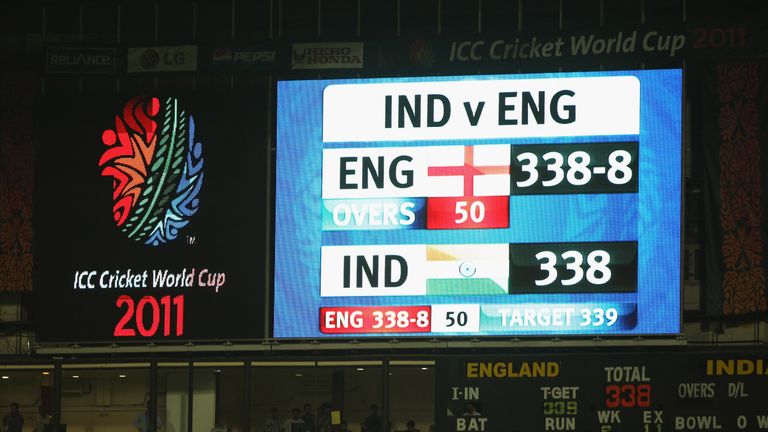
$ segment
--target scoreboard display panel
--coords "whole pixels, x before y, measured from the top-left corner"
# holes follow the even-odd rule
[[[768,411],[766,407],[768,368],[764,350],[734,350],[730,346],[728,352],[686,351],[659,351],[631,352],[601,351],[586,353],[546,353],[503,356],[487,355],[441,358],[436,366],[435,429],[448,432],[502,432],[577,431],[581,432],[768,431]]]
[[[273,336],[280,338],[391,336],[459,336],[677,334],[680,330],[680,270],[682,70],[644,70],[572,73],[291,81],[278,82]]]

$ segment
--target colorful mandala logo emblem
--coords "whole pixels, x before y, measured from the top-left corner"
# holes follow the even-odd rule
[[[195,124],[192,116],[185,111],[176,98],[171,97],[161,100],[155,97],[138,96],[127,102],[121,115],[116,116],[114,129],[106,129],[102,135],[103,144],[108,146],[99,161],[102,176],[113,178],[113,215],[117,226],[129,239],[155,246],[173,240],[199,209],[199,195],[203,182],[203,167],[202,144],[195,141]]]

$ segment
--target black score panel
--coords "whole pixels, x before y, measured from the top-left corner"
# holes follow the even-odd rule
[[[768,430],[768,407],[764,404],[768,393],[768,359],[763,351],[737,351],[728,354],[699,352],[615,353],[497,356],[482,356],[440,360],[437,367],[436,430],[447,432],[521,432],[554,431],[611,432],[626,431],[651,432],[680,431],[755,431]]]
[[[549,144],[512,146],[512,162],[511,166],[512,194],[517,195],[552,194],[619,193],[635,193],[638,189],[638,142],[612,142],[585,144]]]
[[[257,95],[144,94],[63,99],[51,97],[44,101],[41,145],[36,153],[35,228],[35,277],[37,338],[41,342],[106,342],[255,339],[264,337],[264,267],[267,168],[265,113]]]
[[[552,293],[591,292],[609,293],[614,292],[637,292],[637,242],[584,242],[582,243],[544,243],[510,244],[510,294],[535,293]]]

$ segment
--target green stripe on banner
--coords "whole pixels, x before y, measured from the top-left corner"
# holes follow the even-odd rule
[[[507,295],[507,291],[489,278],[482,278],[458,280],[453,278],[443,278],[439,279],[427,279],[427,295]]]

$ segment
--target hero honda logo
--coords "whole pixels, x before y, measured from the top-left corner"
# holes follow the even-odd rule
[[[102,176],[113,178],[113,215],[116,225],[130,239],[154,246],[174,240],[199,208],[199,195],[203,182],[203,169],[202,144],[195,141],[195,123],[193,117],[185,111],[176,98],[170,97],[161,100],[157,97],[139,96],[126,102],[122,114],[115,117],[115,128],[105,130],[102,135],[102,143],[107,146],[99,161]]]

